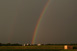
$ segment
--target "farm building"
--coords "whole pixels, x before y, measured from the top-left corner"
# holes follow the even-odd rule
[[[37,44],[37,46],[41,46],[41,44]]]
[[[73,46],[69,45],[64,45],[64,49],[73,49]]]

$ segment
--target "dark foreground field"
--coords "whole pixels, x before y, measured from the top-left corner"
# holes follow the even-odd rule
[[[76,49],[68,50],[64,50],[64,49],[63,45],[51,45],[49,46],[0,46],[0,51],[77,51]]]
[[[0,49],[63,49],[65,48],[61,45],[57,46],[58,45],[54,45],[50,46],[0,46]]]
[[[77,51],[77,50],[64,50],[52,49],[0,49],[0,51]]]

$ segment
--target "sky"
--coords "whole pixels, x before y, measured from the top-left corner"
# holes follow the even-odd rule
[[[31,43],[33,36],[36,25],[40,15],[44,8],[44,7],[46,4],[48,0],[0,0],[0,43],[23,43],[21,44],[26,43]],[[49,5],[43,17],[38,30],[35,42],[38,43],[46,44],[50,43],[53,44],[72,43],[77,43],[77,0],[51,0]]]

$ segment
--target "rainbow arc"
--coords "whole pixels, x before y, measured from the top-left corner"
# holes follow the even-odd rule
[[[45,5],[40,15],[35,28],[34,33],[32,39],[32,44],[35,44],[36,36],[37,36],[37,32],[39,28],[41,22],[47,10],[50,3],[50,0],[48,0]]]

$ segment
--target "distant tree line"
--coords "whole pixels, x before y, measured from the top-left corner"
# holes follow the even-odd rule
[[[74,44],[75,43],[71,44],[44,44],[47,45],[77,45],[76,43]]]
[[[15,43],[13,44],[9,43],[5,43],[7,44],[0,43],[0,46],[23,46],[23,44]],[[43,45],[77,45],[77,44],[40,44]],[[37,46],[37,44],[27,44],[29,45],[25,44],[25,46]]]
[[[22,46],[22,44],[15,43],[15,44],[8,43],[6,44],[0,43],[0,46]]]

